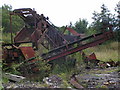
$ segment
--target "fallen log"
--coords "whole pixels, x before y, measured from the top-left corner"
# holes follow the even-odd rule
[[[74,78],[71,78],[70,83],[71,85],[78,89],[79,88],[85,88],[79,84]]]
[[[15,82],[19,82],[27,78],[25,78],[25,77],[12,74],[8,73],[4,73],[2,76],[6,78]]]

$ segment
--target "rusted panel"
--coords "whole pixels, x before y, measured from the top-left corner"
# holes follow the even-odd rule
[[[96,60],[97,59],[95,53],[93,53],[87,57],[91,60]]]
[[[18,57],[18,53],[17,52],[13,52],[14,57]]]
[[[34,30],[33,29],[29,29],[24,27],[15,37],[14,40],[15,43],[26,42],[30,42],[31,41],[31,37],[30,37]]]
[[[80,34],[76,32],[76,31],[71,28],[67,27],[66,29],[70,31],[73,35],[78,36],[80,36]]]
[[[77,32],[73,29],[69,27],[65,28],[73,34],[73,35],[78,36],[82,38],[86,37],[85,36],[85,34],[81,34]]]
[[[20,47],[20,49],[23,54],[25,58],[25,59],[29,59],[33,57],[35,57],[35,52],[32,47]],[[37,68],[37,64],[34,63],[32,66],[28,66],[30,70],[32,70],[36,72],[40,71],[39,70],[39,68]],[[33,59],[29,61],[26,63],[33,62],[38,61],[36,60],[38,59]],[[34,66],[33,68],[31,67]],[[24,67],[23,66],[23,68],[24,68]]]
[[[25,58],[25,59],[29,59],[33,57],[35,57],[35,52],[32,47],[20,47],[20,49],[23,54]]]

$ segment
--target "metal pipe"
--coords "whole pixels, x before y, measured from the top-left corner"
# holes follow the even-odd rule
[[[11,39],[11,43],[13,43],[13,39],[12,28],[12,16],[10,12],[10,27]]]

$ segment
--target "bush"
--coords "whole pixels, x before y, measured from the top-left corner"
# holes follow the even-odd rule
[[[40,60],[40,58],[36,58],[40,61],[37,63],[36,62],[37,66],[37,67],[39,70],[38,74],[37,72],[32,74],[36,74],[35,77],[31,78],[36,81],[40,81],[40,83],[43,79],[45,77],[49,76],[49,75],[51,71],[51,65],[47,63],[44,61]]]

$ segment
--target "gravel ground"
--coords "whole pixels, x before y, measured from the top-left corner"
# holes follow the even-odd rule
[[[91,69],[87,70],[87,69],[83,72],[82,72],[78,75],[75,76],[80,85],[81,85],[85,88],[120,88],[120,71],[116,70],[117,68],[116,66],[115,68],[99,69]],[[22,89],[26,90],[26,89],[30,90],[34,90],[42,88],[60,88],[59,85],[62,84],[62,78],[61,78],[56,75],[52,75],[54,76],[47,77],[43,79],[43,82],[45,83],[42,84],[38,82],[28,81],[24,81],[19,83],[17,82],[12,82],[4,83],[3,86],[5,89],[11,89],[9,90],[17,89],[22,90],[20,89],[24,90]]]
[[[31,82],[27,81],[25,82],[19,83],[15,82],[17,83],[11,82],[10,82],[3,84],[3,87],[6,89],[15,89],[19,88],[23,89],[28,88],[28,89],[33,88],[43,88],[43,86],[41,86],[41,84],[37,82]]]
[[[101,69],[96,69],[88,70],[87,73],[83,73],[79,75],[76,75],[76,77],[80,84],[87,88],[103,88],[101,87],[106,88],[120,88],[120,71],[115,71],[113,70],[118,68],[107,68],[109,69],[99,70]],[[112,70],[111,71],[111,72],[108,71]],[[90,72],[91,70],[92,72],[93,73]]]

